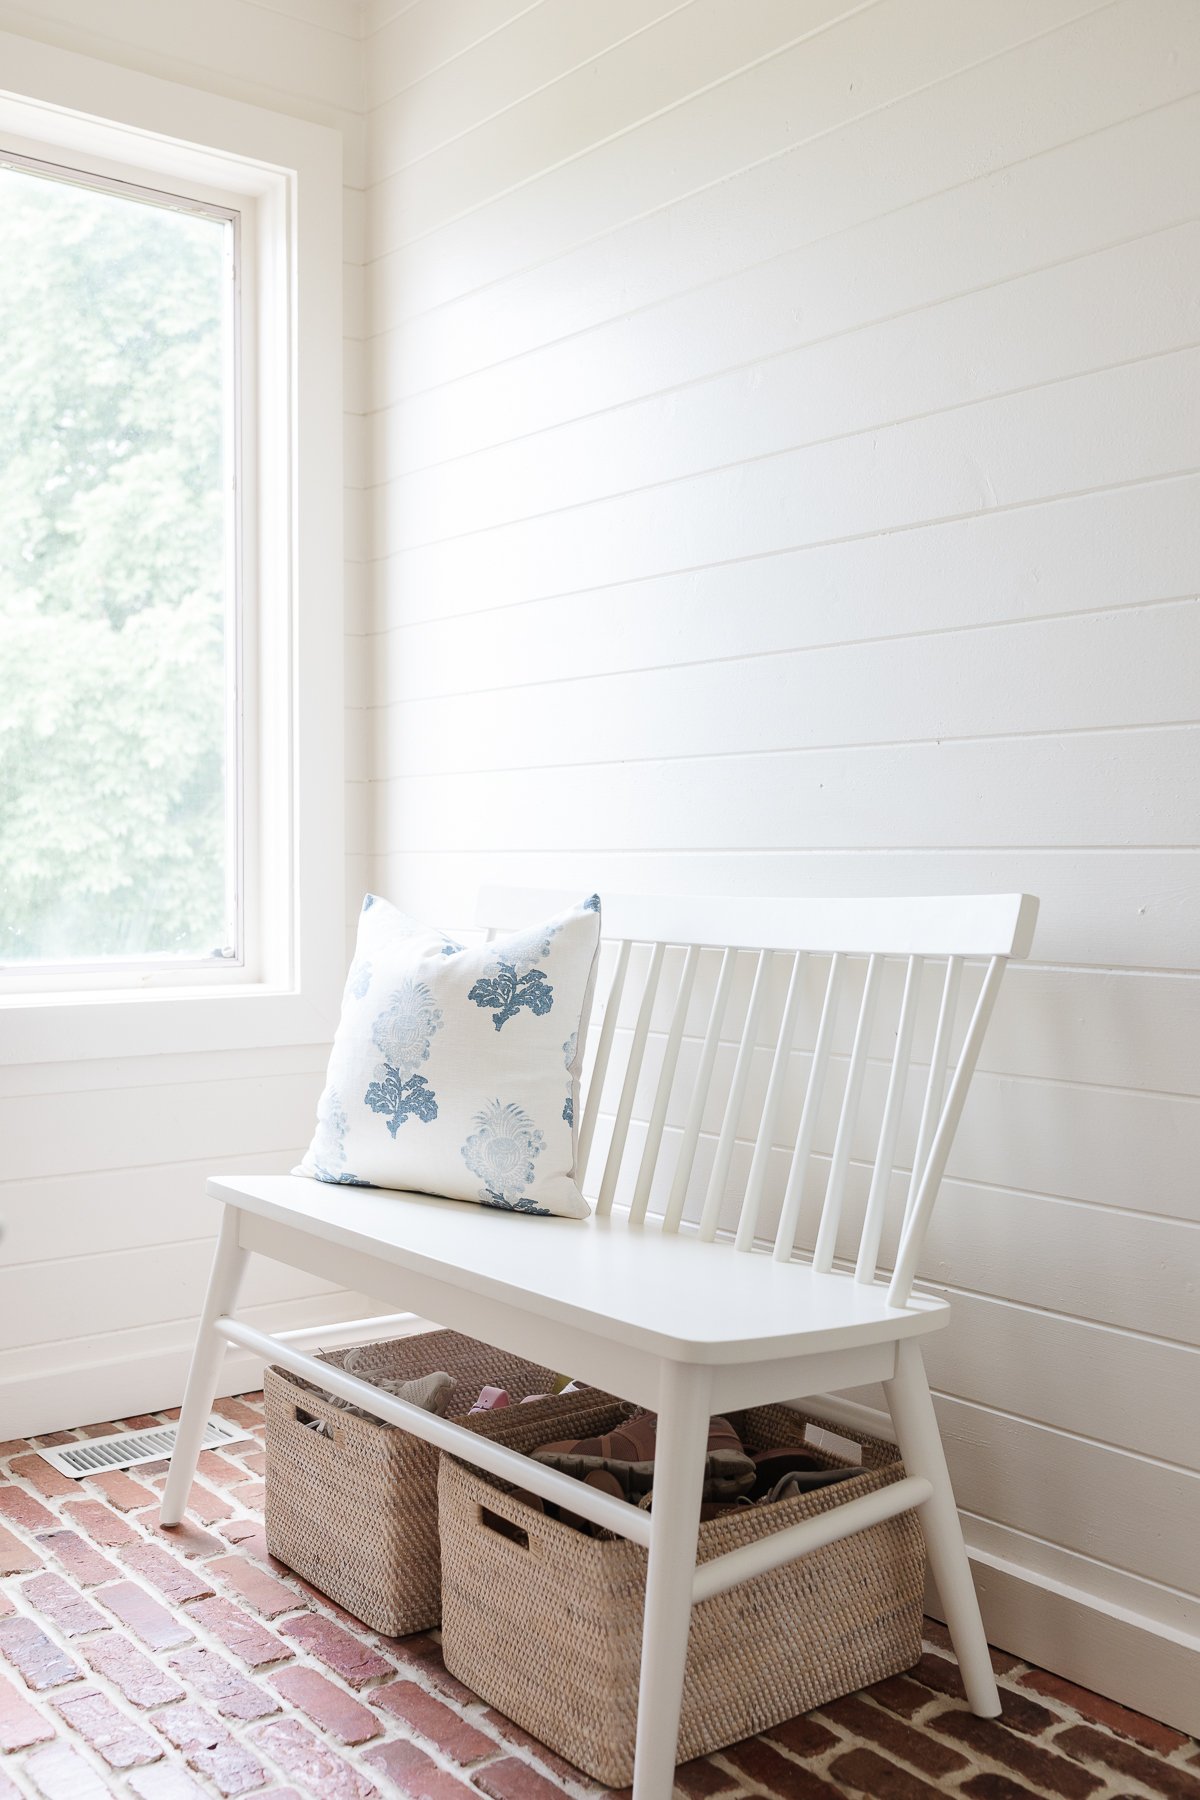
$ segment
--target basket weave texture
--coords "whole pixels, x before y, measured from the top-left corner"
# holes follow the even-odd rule
[[[593,1538],[535,1510],[500,1482],[443,1455],[438,1486],[443,1575],[443,1653],[449,1670],[509,1718],[600,1782],[618,1788],[632,1781],[647,1551],[626,1540]],[[925,1550],[914,1512],[907,1512],[701,1602],[693,1609],[677,1755],[680,1763],[738,1741],[836,1697],[910,1667],[919,1659]],[[896,1447],[838,1426],[829,1428],[862,1444],[862,1474],[847,1482],[768,1506],[741,1509],[700,1525],[698,1559],[702,1562],[878,1489],[904,1475]],[[749,1449],[796,1444],[815,1417],[775,1404],[728,1415]],[[600,1426],[593,1406],[576,1435],[611,1429],[628,1410],[615,1405]],[[808,1444],[810,1455],[833,1468],[846,1460]],[[509,1523],[527,1545],[487,1524],[485,1514]]]
[[[268,1367],[264,1379],[266,1422],[266,1535],[270,1554],[370,1627],[392,1637],[436,1627],[440,1619],[441,1591],[437,1504],[437,1449],[400,1429],[354,1415],[322,1398],[312,1386],[278,1367]],[[515,1403],[527,1394],[548,1393],[559,1378],[553,1371],[455,1332],[440,1330],[359,1347],[360,1373],[404,1380],[445,1369],[459,1383],[446,1415],[489,1437],[526,1451],[560,1436],[574,1418],[597,1412],[598,1401],[579,1394],[552,1398],[524,1407]],[[506,1409],[463,1418],[485,1384],[506,1387],[515,1404]],[[304,1421],[316,1418],[331,1427],[332,1439],[311,1429]],[[326,1352],[323,1360],[340,1367],[348,1350]],[[606,1415],[612,1412],[612,1399],[604,1397]]]

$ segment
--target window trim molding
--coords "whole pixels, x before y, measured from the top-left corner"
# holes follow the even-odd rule
[[[223,981],[166,983],[143,964],[127,985],[11,992],[0,998],[0,1065],[323,1042],[336,1022],[344,959],[342,396],[342,144],[339,132],[286,115],[0,32],[0,133],[24,154],[34,144],[48,162],[69,163],[72,153],[122,179],[137,174],[151,187],[178,183],[242,200],[257,237],[253,261],[256,405],[246,411],[264,427],[247,449],[245,476],[257,482],[256,502],[245,506],[244,576],[254,592],[254,628],[243,647],[246,690],[260,715],[244,746],[246,847],[258,862],[257,903],[246,909],[246,964]]]

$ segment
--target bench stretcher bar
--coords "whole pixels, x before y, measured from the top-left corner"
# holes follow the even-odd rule
[[[383,1392],[368,1383],[233,1318],[217,1318],[214,1329],[222,1337],[344,1399],[374,1416],[492,1473],[648,1548],[652,1516],[646,1511],[605,1494],[464,1427]],[[933,1490],[924,1478],[907,1477],[882,1489],[699,1565],[693,1576],[692,1603],[729,1590],[741,1582],[926,1502]]]

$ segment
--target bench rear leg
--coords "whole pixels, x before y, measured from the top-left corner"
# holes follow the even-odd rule
[[[247,1256],[239,1243],[239,1214],[236,1208],[224,1206],[213,1264],[192,1358],[176,1440],[164,1492],[160,1515],[163,1525],[177,1525],[183,1517],[202,1444],[205,1425],[210,1414],[226,1345],[213,1327],[216,1319],[232,1311]]]
[[[919,1346],[911,1339],[898,1343],[896,1375],[883,1385],[908,1475],[923,1475],[933,1486],[932,1497],[917,1509],[934,1577],[972,1712],[982,1717],[997,1717],[1002,1709],[947,1465]]]
[[[663,1363],[661,1379],[637,1725],[634,1800],[669,1800],[673,1792],[678,1732],[692,1604],[692,1590],[711,1399],[711,1379],[707,1370]]]

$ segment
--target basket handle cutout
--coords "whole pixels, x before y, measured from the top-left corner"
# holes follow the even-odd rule
[[[523,1549],[529,1550],[529,1540],[528,1533],[514,1522],[484,1506],[480,1505],[478,1510],[480,1523],[486,1528],[507,1539]]]

